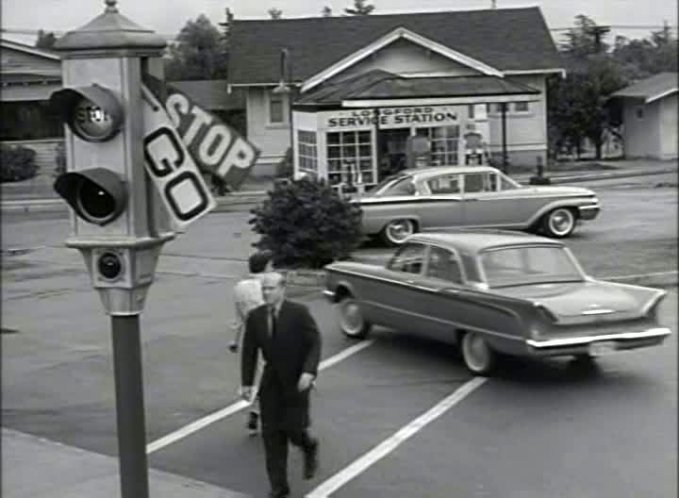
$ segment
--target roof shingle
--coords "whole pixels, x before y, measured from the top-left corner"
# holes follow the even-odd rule
[[[277,83],[280,77],[280,50],[287,47],[293,81],[301,82],[334,64],[397,28],[402,27],[500,70],[539,70],[558,69],[563,67],[539,7],[526,8],[380,15],[268,20],[235,20],[232,28],[229,72],[231,84],[250,84]]]

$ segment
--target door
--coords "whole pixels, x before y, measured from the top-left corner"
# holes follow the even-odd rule
[[[498,177],[496,173],[489,171],[482,171],[463,174],[462,186],[463,192],[462,196],[463,206],[463,225],[470,227],[497,227],[510,226],[518,222],[516,213],[517,201],[513,194],[500,190]]]
[[[406,169],[406,146],[407,140],[410,135],[410,128],[380,130],[378,143],[379,151],[379,177],[380,179]]]
[[[462,200],[461,177],[460,173],[448,173],[430,178],[425,182],[426,192],[417,208],[420,221],[420,231],[435,230],[458,227],[463,224],[463,205]]]

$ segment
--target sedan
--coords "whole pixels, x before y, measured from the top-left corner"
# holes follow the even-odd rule
[[[584,188],[560,186],[523,186],[498,170],[488,166],[440,166],[405,171],[387,178],[368,193],[354,200],[363,209],[362,230],[365,235],[381,237],[386,244],[393,246],[401,245],[407,237],[416,232],[439,231],[462,227],[499,228],[540,232],[552,238],[562,238],[571,235],[580,220],[593,220],[600,211],[599,200],[594,192]]]
[[[569,356],[588,363],[600,355],[661,344],[671,332],[658,324],[657,308],[667,293],[657,289],[597,280],[585,274],[572,253],[561,241],[524,233],[499,230],[461,230],[456,233],[436,234],[416,234],[408,237],[384,266],[352,262],[337,262],[326,266],[326,297],[337,304],[340,329],[351,338],[365,338],[374,324],[408,331],[459,346],[466,366],[472,373],[484,375],[491,371],[499,353],[520,356]]]

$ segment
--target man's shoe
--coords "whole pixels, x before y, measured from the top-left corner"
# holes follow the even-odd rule
[[[250,412],[249,414],[248,421],[246,426],[248,430],[250,435],[256,435],[258,432],[258,421],[259,417],[258,413],[254,412]]]
[[[318,466],[318,448],[319,444],[317,440],[313,440],[309,447],[304,451],[304,470],[303,474],[305,480],[311,479],[315,476]]]
[[[268,494],[269,498],[289,498],[290,494],[290,491],[291,490],[287,489],[283,491],[272,491]]]

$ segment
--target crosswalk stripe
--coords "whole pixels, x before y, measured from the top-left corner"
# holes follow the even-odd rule
[[[390,437],[371,449],[339,472],[332,476],[306,495],[306,498],[327,498],[333,493],[391,452],[430,423],[442,415],[483,384],[488,379],[481,377],[475,377],[461,386],[451,394],[427,411],[403,427]]]
[[[151,454],[211,425],[244,409],[250,405],[246,400],[240,400],[228,406],[210,414],[187,425],[148,444],[146,448],[147,454]],[[374,340],[367,340],[356,344],[322,361],[319,365],[319,370],[322,371],[344,360],[370,346],[374,343]]]

